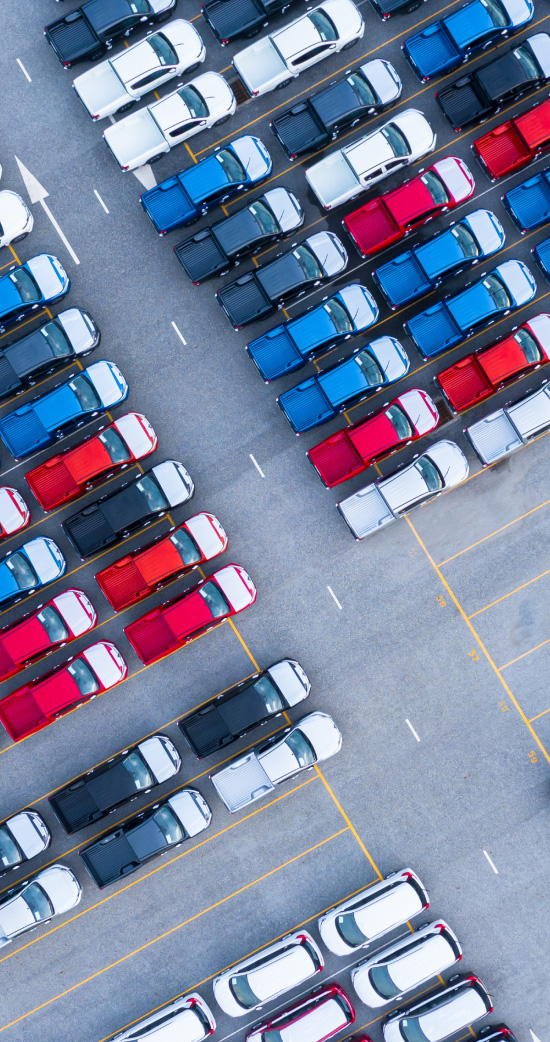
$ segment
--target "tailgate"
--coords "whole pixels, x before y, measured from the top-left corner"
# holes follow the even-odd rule
[[[365,466],[349,439],[346,429],[337,432],[309,450],[308,457],[326,486],[331,488],[363,471]]]
[[[143,193],[140,201],[145,211],[158,231],[163,234],[167,231],[190,222],[198,216],[198,212],[180,182],[177,178],[171,178],[165,182]]]
[[[228,809],[233,813],[273,790],[274,786],[255,754],[252,752],[210,776],[212,782],[218,794]]]
[[[469,406],[473,405],[489,396],[493,393],[492,388],[473,356],[468,356],[437,375],[436,380],[441,387],[451,407],[455,412],[459,412]]]
[[[547,278],[550,278],[550,239],[545,239],[533,249],[533,255]]]
[[[454,84],[437,92],[436,97],[438,102],[455,129],[459,130],[470,122],[479,118],[491,109],[481,100],[476,91],[471,77],[463,77]]]
[[[525,165],[532,158],[516,131],[512,122],[508,122],[498,127],[474,141],[472,147],[491,177],[496,179],[513,170],[518,169]]]
[[[303,366],[305,362],[284,326],[270,330],[262,336],[250,342],[245,348],[256,365],[263,379],[268,382],[287,373],[295,371]]]
[[[263,13],[254,0],[207,0],[202,7],[202,14],[221,42],[226,43],[235,37],[240,35],[257,22],[264,19]]]
[[[244,325],[254,320],[272,313],[276,309],[263,290],[253,272],[250,272],[234,282],[220,289],[216,294],[217,299],[235,329],[239,329]]]
[[[70,788],[48,798],[49,802],[55,815],[68,833],[74,832],[84,827],[98,817],[103,817],[102,813],[90,795],[85,785],[74,788]]]
[[[535,176],[507,192],[503,198],[504,203],[521,231],[534,229],[547,222],[550,216],[550,191],[544,176]]]
[[[417,35],[405,40],[403,50],[422,79],[426,79],[436,74],[456,66],[461,59],[456,47],[440,22],[436,23]]]
[[[438,354],[454,344],[459,343],[463,336],[443,302],[440,302],[425,311],[411,318],[404,324],[407,331],[414,341],[423,357],[428,358]]]
[[[11,737],[16,741],[47,722],[48,718],[44,714],[30,692],[25,692],[20,695],[14,693],[3,699],[0,703],[0,720]]]
[[[23,457],[36,451],[40,448],[49,445],[52,439],[34,411],[31,410],[22,414],[12,412],[0,420],[0,435],[8,449],[15,458]]]
[[[318,149],[328,138],[327,132],[310,107],[309,102],[305,101],[276,117],[271,123],[271,129],[290,158],[294,158],[306,152]]]
[[[124,631],[128,639],[141,660],[146,664],[154,661],[170,651],[180,646],[178,641],[162,614],[151,617],[139,619],[127,626]]]
[[[214,752],[232,739],[232,735],[216,706],[210,706],[179,722],[179,728],[197,757],[202,758]]]
[[[138,601],[149,594],[151,590],[133,560],[128,557],[114,563],[96,574],[95,578],[105,596],[113,608],[118,611]]]
[[[337,508],[357,539],[361,539],[392,522],[395,518],[376,485],[372,484],[339,502]]]
[[[79,58],[84,57],[96,47],[104,49],[95,33],[88,24],[81,12],[77,9],[64,18],[46,27],[45,34],[47,39],[63,62],[73,62]]]
[[[217,243],[209,227],[201,231],[174,247],[174,252],[185,271],[194,284],[198,285],[201,281],[222,271],[229,266],[228,258]]]
[[[396,224],[381,198],[372,200],[359,209],[345,217],[343,223],[354,242],[360,254],[366,256],[401,239],[403,234]]]
[[[513,425],[510,421],[504,410],[499,410],[467,428],[464,432],[476,454],[482,463],[488,465],[501,459],[522,445],[522,441]]]
[[[318,199],[325,209],[329,209],[351,198],[360,189],[360,182],[340,150],[318,162],[305,171],[307,181]]]
[[[413,251],[407,251],[373,271],[373,279],[379,286],[390,307],[394,308],[413,300],[427,292],[432,287],[416,258]]]
[[[22,389],[23,385],[15,370],[10,362],[4,352],[0,350],[0,397],[4,397]]]
[[[30,471],[24,476],[27,483],[38,501],[45,510],[49,510],[61,503],[78,495],[80,490],[63,461],[58,458],[46,462]]]
[[[288,71],[286,65],[268,35],[236,54],[232,61],[233,66],[251,95],[259,94],[263,88],[269,89],[272,80],[275,80]]]
[[[279,396],[278,403],[296,433],[301,433],[326,421],[335,415],[335,411],[322,390],[316,377],[312,377],[290,389]]]
[[[96,504],[92,504],[79,513],[72,516],[62,523],[63,530],[82,559],[88,557],[115,541],[116,535],[100,508]]]
[[[113,834],[86,849],[80,851],[80,855],[91,876],[100,888],[114,882],[129,872],[140,866],[141,862],[124,834]]]

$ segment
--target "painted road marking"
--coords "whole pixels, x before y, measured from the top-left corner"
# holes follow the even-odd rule
[[[337,606],[339,610],[343,610],[342,606],[338,599],[334,593],[330,585],[327,585],[327,589]]]
[[[18,57],[16,60],[27,80],[31,84],[32,80],[30,76],[22,62]]]
[[[263,479],[265,479],[265,474],[252,454],[249,454],[249,457],[253,463],[258,472]]]
[[[177,335],[185,347],[186,345],[187,347],[187,341],[186,341],[178,327],[174,321],[173,320],[171,324]]]
[[[94,194],[106,213],[109,214],[109,210],[105,204],[102,198],[96,189],[94,189]]]
[[[29,196],[31,204],[39,202],[43,208],[73,260],[76,265],[81,264],[78,258],[45,201],[49,194],[36,178],[24,165],[16,156],[14,156]]]
[[[406,723],[411,731],[417,742],[420,742],[421,740],[418,734],[408,718],[406,718]]]
[[[132,171],[134,175],[146,190],[148,190],[156,186],[157,183],[155,175],[150,164],[144,164],[144,165]]]
[[[488,862],[493,870],[495,874],[499,874],[498,870],[495,865],[491,858],[486,850],[483,850],[483,853]]]

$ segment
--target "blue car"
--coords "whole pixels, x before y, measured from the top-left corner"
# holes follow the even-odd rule
[[[472,53],[485,47],[500,38],[515,33],[532,19],[534,12],[534,0],[471,0],[473,1],[403,41],[403,52],[420,79],[425,82],[435,76],[448,72],[467,60]]]
[[[377,321],[379,312],[376,302],[368,290],[360,284],[350,284],[333,296],[326,299],[319,305],[310,308],[300,316],[279,325],[249,343],[246,349],[266,383],[280,376],[300,369],[321,350],[328,350],[337,344],[367,329]]]
[[[70,280],[59,260],[55,257],[47,254],[39,254],[23,264],[13,264],[0,279],[0,333],[4,332],[6,325],[21,321],[33,311],[59,301],[70,291]]]
[[[0,605],[4,606],[14,604],[63,575],[66,569],[66,561],[60,549],[52,539],[44,537],[38,537],[30,540],[17,549],[6,554],[0,561]]]
[[[399,341],[389,335],[384,335],[359,348],[349,357],[315,376],[303,381],[278,397],[277,402],[294,430],[298,434],[322,424],[342,412],[350,405],[370,397],[382,388],[405,376],[410,368],[409,358]]]
[[[465,287],[462,291],[441,301],[405,322],[404,329],[413,339],[422,357],[428,359],[461,342],[482,327],[489,325],[532,300],[537,290],[536,282],[528,267],[521,261],[513,259],[501,264]]]
[[[251,188],[266,178],[271,173],[272,161],[269,153],[259,138],[246,135],[236,139],[226,146],[217,148],[212,155],[142,194],[141,204],[160,235],[193,222],[215,205],[222,204],[243,190]]]
[[[103,360],[91,365],[81,372],[62,383],[48,393],[37,397],[4,416],[0,420],[0,436],[11,453],[18,460],[46,447],[92,418],[121,403],[127,397],[129,388],[121,372],[114,363]]]
[[[372,276],[392,310],[427,293],[446,279],[472,267],[493,254],[505,244],[505,233],[497,217],[490,210],[480,209],[469,214],[426,242],[414,246],[372,272]]]
[[[503,202],[517,226],[522,232],[535,229],[547,223],[550,219],[550,166],[511,189],[503,197]]]

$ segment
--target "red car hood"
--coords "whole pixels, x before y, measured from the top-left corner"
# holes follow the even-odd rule
[[[367,421],[348,435],[351,442],[363,461],[366,462],[380,454],[385,453],[400,443],[396,432],[384,413],[383,413]]]
[[[136,556],[134,561],[145,581],[149,585],[153,585],[181,569],[183,565],[181,557],[173,543],[167,538],[152,548]]]
[[[14,663],[18,663],[50,647],[51,643],[42,624],[34,617],[22,623],[15,629],[3,637],[0,642],[3,647]]]
[[[33,698],[45,716],[49,716],[76,702],[83,697],[77,685],[67,670],[63,670],[31,688]]]
[[[519,371],[529,368],[522,350],[513,335],[477,357],[478,363],[492,384],[496,384]]]
[[[396,222],[401,226],[405,226],[418,219],[434,208],[434,203],[431,195],[421,180],[415,180],[383,197],[385,203]]]
[[[109,454],[98,438],[95,439],[76,449],[65,457],[64,462],[73,479],[77,484],[81,484],[90,479],[111,465],[111,460]]]
[[[175,635],[180,640],[212,621],[213,617],[208,606],[198,590],[170,607],[163,614],[164,618]]]

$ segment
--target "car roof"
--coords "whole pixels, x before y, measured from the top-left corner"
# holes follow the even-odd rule
[[[315,968],[308,950],[301,944],[294,943],[292,947],[286,951],[278,953],[262,965],[245,973],[253,993],[261,1001],[266,1001],[272,997],[295,986],[312,974]]]
[[[367,903],[355,911],[354,916],[359,927],[366,937],[373,937],[388,930],[421,911],[423,906],[416,888],[407,881],[401,881],[389,890],[383,893],[370,902],[367,896]]]

